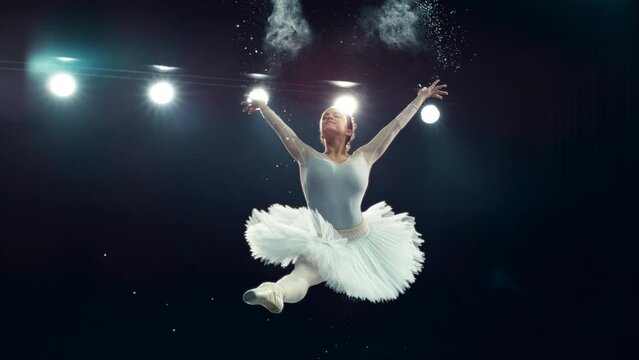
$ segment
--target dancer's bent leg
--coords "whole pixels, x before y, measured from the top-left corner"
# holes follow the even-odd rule
[[[309,288],[326,280],[321,277],[321,276],[315,266],[301,257],[296,261],[294,270],[289,274],[277,281],[277,284],[281,286],[284,291],[284,302],[289,303],[294,303],[298,302],[304,298]]]

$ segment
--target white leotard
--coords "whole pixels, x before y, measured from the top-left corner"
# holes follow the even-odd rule
[[[300,140],[292,130],[269,107],[264,107],[261,112],[263,116],[276,131],[288,151],[299,164],[300,179],[308,209],[315,209],[337,229],[351,228],[360,224],[362,220],[361,204],[368,185],[369,176],[372,165],[381,157],[397,134],[415,114],[419,108],[414,102],[410,104],[393,120],[388,124],[368,143],[360,147],[344,163],[338,163],[332,160],[326,155],[317,151]]]

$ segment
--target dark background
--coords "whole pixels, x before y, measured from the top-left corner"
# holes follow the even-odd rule
[[[288,304],[281,315],[242,303],[242,292],[264,281],[273,281],[290,271],[253,260],[243,236],[245,222],[253,208],[263,209],[274,203],[305,206],[297,166],[261,116],[240,113],[242,96],[254,85],[242,73],[263,71],[266,56],[247,56],[248,33],[260,40],[270,9],[270,2],[207,2],[29,1],[0,3],[0,60],[17,62],[0,73],[0,286],[3,359],[130,359],[279,358],[488,358],[493,356],[560,358],[632,358],[639,335],[636,210],[634,137],[637,7],[633,1],[441,1],[467,43],[458,58],[459,69],[444,68],[429,52],[390,51],[375,43],[362,47],[335,46],[364,6],[380,6],[380,1],[302,1],[304,14],[317,37],[297,58],[284,63],[270,87],[271,105],[309,145],[321,150],[316,123],[339,89],[318,85],[323,80],[359,81],[359,126],[353,149],[369,140],[415,97],[417,86],[441,77],[451,95],[437,104],[443,116],[430,127],[415,117],[373,169],[362,209],[384,199],[397,212],[410,212],[424,238],[427,261],[415,284],[397,300],[384,304],[359,303],[317,285],[299,304]],[[71,102],[54,101],[45,91],[42,78],[27,70],[34,55],[77,56],[91,66],[130,70],[157,63],[180,66],[183,72],[227,78],[209,86],[182,83],[178,105],[164,113],[144,100],[145,81],[83,76],[79,95]],[[253,29],[235,28],[242,21]]]

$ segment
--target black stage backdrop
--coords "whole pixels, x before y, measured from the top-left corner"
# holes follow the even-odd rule
[[[429,42],[394,50],[373,37],[358,35],[360,17],[394,1],[301,1],[301,12],[314,36],[296,57],[270,58],[262,43],[273,6],[270,1],[150,2],[91,1],[1,2],[0,20],[0,204],[2,351],[5,359],[161,359],[256,358],[342,359],[346,358],[431,359],[511,357],[572,358],[595,356],[607,359],[633,357],[639,332],[637,309],[638,300],[635,153],[637,7],[633,1],[560,1],[422,1],[434,11],[424,27]],[[290,271],[253,260],[243,236],[245,222],[253,208],[266,209],[271,203],[305,206],[297,165],[259,114],[243,115],[239,101],[257,83],[270,88],[271,105],[307,143],[321,151],[317,124],[321,113],[340,91],[323,80],[355,80],[360,104],[354,150],[370,139],[414,98],[418,87],[439,78],[448,85],[450,95],[442,101],[428,99],[443,113],[439,122],[428,126],[415,116],[373,168],[362,209],[380,201],[412,216],[425,241],[426,265],[411,288],[394,302],[379,304],[355,301],[321,286],[313,287],[302,303],[288,304],[279,316],[241,302],[242,292],[264,281],[274,281]],[[32,62],[51,55],[79,57],[79,66],[113,70],[109,73],[96,70],[81,77],[77,96],[65,102],[51,98]],[[178,102],[167,111],[150,105],[145,96],[145,84],[133,71],[150,64],[174,65],[197,77],[178,86]],[[273,74],[272,80],[250,80],[245,73]]]

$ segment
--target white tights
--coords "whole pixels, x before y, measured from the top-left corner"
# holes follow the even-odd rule
[[[286,275],[276,282],[284,289],[284,303],[294,303],[298,302],[304,298],[309,288],[326,280],[319,274],[317,268],[301,257],[296,261],[294,269],[290,274]]]

